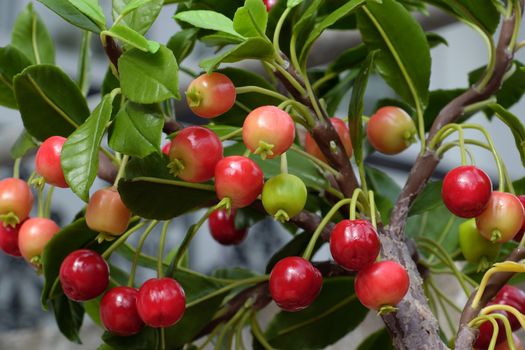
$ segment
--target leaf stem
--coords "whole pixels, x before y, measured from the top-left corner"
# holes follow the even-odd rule
[[[163,276],[163,257],[167,233],[171,220],[169,220],[164,222],[161,233],[160,241],[159,245],[157,261],[157,274],[158,278],[162,278]]]
[[[280,34],[284,23],[287,17],[291,10],[291,8],[287,8],[282,14],[278,21],[276,26],[275,29],[273,39],[273,43],[276,59],[279,64],[283,64],[283,60],[280,56],[281,51],[279,42],[280,38]]]
[[[106,249],[102,255],[103,258],[107,260],[114,251],[129,238],[130,235],[137,231],[141,228],[147,223],[143,221],[131,228],[117,239],[113,244]]]
[[[144,244],[147,238],[154,228],[158,223],[158,221],[156,220],[152,220],[150,224],[146,229],[142,235],[137,245],[137,247],[134,254],[129,276],[128,285],[129,287],[133,287],[134,285],[135,276],[139,258],[141,256],[141,252]]]
[[[165,179],[152,177],[136,177],[130,181],[145,181],[154,183],[170,185],[188,188],[211,191],[214,193],[215,189],[214,185],[205,184],[199,183],[191,183],[182,181]]]
[[[20,178],[20,172],[21,158],[17,158],[16,160],[15,158],[13,169],[13,178],[18,179]]]
[[[288,165],[287,156],[286,152],[285,152],[281,154],[280,161],[280,170],[282,174],[287,174],[288,172]]]
[[[251,325],[252,331],[255,337],[263,347],[266,350],[274,350],[274,349],[268,342],[264,336],[264,335],[257,320],[256,312],[252,312],[251,319]]]
[[[77,72],[78,86],[85,97],[89,90],[89,58],[91,38],[92,34],[90,31],[84,30],[83,33],[80,53],[77,66]]]
[[[257,86],[243,86],[241,87],[236,87],[236,90],[235,88],[237,94],[256,93],[261,94],[272,97],[284,101],[288,100],[288,97],[285,96],[275,91],[274,91]]]
[[[220,136],[220,141],[225,141],[235,137],[242,134],[243,129],[241,128],[239,128],[235,130],[221,137]]]
[[[129,155],[124,155],[120,164],[118,172],[113,185],[115,187],[117,187],[119,181],[123,176],[124,175],[126,166],[129,159]]]
[[[53,195],[55,188],[55,186],[50,186],[48,189],[44,206],[44,216],[48,218],[50,217],[51,211],[51,204]]]

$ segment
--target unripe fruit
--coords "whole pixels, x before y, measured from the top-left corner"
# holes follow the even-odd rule
[[[294,141],[295,135],[295,125],[289,114],[277,107],[273,106],[262,106],[250,112],[244,121],[242,134],[244,143],[251,152],[259,155],[264,159],[268,158],[270,159],[280,155],[288,150]]]
[[[262,202],[265,209],[269,214],[274,216],[278,220],[283,222],[288,220],[302,211],[306,203],[307,197],[307,190],[303,181],[295,175],[283,173],[268,180],[264,185],[262,193]]]
[[[4,221],[4,224],[13,226],[23,221],[28,217],[33,205],[33,195],[29,186],[26,181],[14,178],[8,178],[0,181],[0,221]],[[9,217],[9,213],[16,215],[17,219]]]
[[[269,284],[270,292],[273,299],[280,308],[286,311],[293,312],[302,310],[309,306],[315,299],[321,290],[323,280],[320,271],[312,265],[309,261],[299,257],[286,257],[278,262],[273,268],[270,275]]]
[[[229,216],[225,209],[220,209],[215,211],[209,216],[208,221],[210,231],[212,236],[215,240],[221,244],[226,245],[233,245],[241,243],[245,238],[247,234],[248,230],[246,228],[240,229],[235,228],[235,220],[236,210],[232,209]]]
[[[338,135],[342,143],[348,157],[350,158],[353,152],[351,140],[349,130],[347,124],[341,119],[334,117],[329,119],[330,120]],[[305,151],[328,164],[328,161],[311,135],[307,132],[305,140]]]
[[[107,263],[101,255],[94,251],[86,249],[80,249],[70,253],[61,264],[59,276],[63,291],[68,298],[75,301],[86,301],[97,297],[102,294],[109,284],[109,268]]]
[[[515,236],[513,239],[518,242],[520,242],[525,232],[525,219],[520,230]],[[525,210],[525,195],[517,195],[518,198],[524,207]]]
[[[203,74],[191,82],[186,93],[187,102],[191,110],[197,115],[204,118],[214,118],[227,112],[234,105],[236,98],[236,93],[234,84],[228,77],[220,73],[214,72],[210,74]]]
[[[411,145],[415,140],[416,128],[413,120],[405,111],[397,107],[387,106],[377,110],[375,114],[371,116],[367,126],[367,134],[369,143],[379,152],[390,155],[397,154],[403,151]]]
[[[52,136],[44,141],[40,146],[35,157],[35,169],[37,173],[43,177],[48,184],[63,188],[68,188],[69,186],[66,181],[62,169],[60,161],[60,156],[63,145],[66,141],[66,138],[59,136]]]
[[[479,265],[479,270],[484,270],[490,267],[491,263],[497,258],[501,247],[501,243],[493,243],[483,237],[477,229],[475,219],[470,219],[459,225],[459,244],[465,260],[473,264]]]
[[[18,245],[21,254],[25,259],[27,261],[34,264],[38,264],[38,259],[47,244],[53,237],[57,233],[62,229],[52,220],[45,218],[41,218],[40,217],[27,219],[21,226],[18,235]]]
[[[472,218],[478,216],[485,208],[490,198],[492,191],[492,184],[490,179],[484,171],[474,166],[460,166],[448,172],[443,181],[442,196],[445,206],[454,214],[460,217],[467,218]]]
[[[123,202],[117,189],[113,187],[109,187],[96,191],[91,197],[87,207],[85,216],[87,225],[90,229],[95,231],[109,234],[114,236],[118,236],[125,232],[128,226],[131,215],[130,211]]]
[[[140,287],[137,299],[137,309],[140,316],[146,325],[155,328],[167,328],[177,323],[183,317],[185,310],[185,296],[184,291],[178,282],[174,279],[165,277],[160,279],[154,278],[148,280]]]
[[[494,191],[491,196],[484,211],[476,218],[476,225],[482,236],[493,242],[506,242],[512,239],[518,232],[521,228],[525,217],[525,211],[519,199],[515,196],[509,193]]]
[[[125,286],[119,286],[111,289],[102,297],[100,304],[100,319],[106,330],[119,336],[128,336],[136,334],[143,328],[144,324],[137,311],[136,301],[138,294],[138,290],[137,289]]]
[[[330,251],[336,263],[348,270],[359,271],[375,262],[380,251],[380,243],[378,235],[376,231],[370,222],[365,220],[343,220],[336,225],[332,231],[330,238]]]

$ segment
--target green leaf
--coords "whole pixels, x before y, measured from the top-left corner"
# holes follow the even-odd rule
[[[267,23],[268,21],[268,13],[266,7],[262,1],[258,0],[246,0],[245,5],[237,9],[233,21],[233,29],[239,34],[245,37],[256,37],[260,36],[265,37]]]
[[[184,59],[191,53],[195,45],[197,34],[199,30],[194,28],[190,28],[178,32],[170,38],[166,46],[172,51],[178,63],[181,64]]]
[[[401,189],[397,183],[381,170],[369,166],[365,166],[366,179],[370,189],[379,194],[385,197],[393,203],[395,203],[400,193]]]
[[[216,33],[200,37],[199,40],[200,41],[207,46],[214,47],[220,47],[228,45],[234,45],[242,43],[244,40],[230,34],[222,32],[216,32]]]
[[[303,311],[293,313],[281,312],[274,317],[265,333],[268,341],[275,348],[292,350],[297,349],[321,349],[336,342],[358,326],[368,313],[367,309],[361,305],[353,291],[353,278],[349,277],[324,279],[322,291],[313,304]]]
[[[106,20],[103,11],[98,2],[98,0],[68,0],[71,4],[95,23],[100,29],[104,29]]]
[[[14,109],[18,108],[14,93],[13,80],[14,76],[31,64],[29,60],[21,51],[14,47],[9,45],[0,49],[0,105]]]
[[[126,168],[126,178],[120,181],[118,187],[122,198],[127,207],[136,215],[151,219],[167,220],[212,203],[217,199],[214,190],[196,189],[187,186],[177,185],[179,182],[169,172],[167,167],[168,163],[168,158],[158,153],[154,153],[143,159],[135,158],[131,159]]]
[[[160,44],[154,41],[147,40],[144,36],[139,33],[128,27],[123,25],[117,24],[112,27],[108,30],[102,32],[103,35],[107,35],[119,40],[128,45],[138,49],[145,52],[155,53],[160,49]]]
[[[427,103],[431,61],[429,46],[424,32],[419,24],[402,5],[393,0],[383,0],[381,4],[369,1],[358,14],[358,27],[365,43],[370,49],[380,49],[375,61],[377,70],[391,87],[406,101],[415,107],[420,106],[422,111]]]
[[[336,22],[343,17],[347,15],[357,9],[366,2],[363,0],[350,0],[336,10],[332,12],[321,20],[313,29],[306,40],[305,44],[302,47],[300,57],[299,59],[302,64],[305,64],[308,56],[309,51],[314,43],[325,30]]]
[[[525,177],[522,178],[513,182],[514,187],[517,194],[525,194]]]
[[[385,327],[373,333],[366,338],[359,346],[356,350],[393,350],[392,341],[390,336]]]
[[[372,69],[373,69],[374,59],[377,51],[373,51],[368,54],[366,59],[363,63],[356,79],[352,90],[352,94],[348,110],[348,120],[351,140],[356,163],[360,165],[363,161],[363,153],[362,149],[363,141],[363,127],[362,116],[364,108],[364,99],[368,83],[368,79]]]
[[[341,102],[345,95],[347,95],[353,84],[355,79],[358,75],[358,70],[356,69],[350,71],[331,89],[327,92],[321,97],[325,100],[327,107],[327,114],[331,115],[335,114],[337,111]]]
[[[53,41],[43,22],[38,14],[34,11],[32,3],[29,3],[25,10],[20,13],[17,18],[12,31],[11,45],[19,50],[34,64],[39,64],[43,63],[54,64],[55,58],[55,54]]]
[[[434,48],[440,45],[444,45],[447,46],[449,45],[447,40],[445,38],[438,34],[437,33],[427,32],[426,35],[427,40],[430,48]]]
[[[81,344],[79,333],[82,323],[84,315],[84,309],[81,304],[71,300],[64,295],[60,295],[51,301],[56,321],[60,331],[66,338],[75,343]]]
[[[89,190],[97,175],[99,160],[99,149],[107,124],[111,117],[112,112],[114,95],[110,94],[105,96],[87,120],[75,131],[70,135],[64,144],[61,153],[61,164],[66,181],[70,186],[72,191],[83,200],[87,202],[89,198]]]
[[[288,8],[292,8],[297,6],[303,2],[305,0],[287,0],[287,6]]]
[[[120,87],[120,82],[118,78],[116,78],[111,69],[112,68],[108,68],[104,77],[104,79],[102,85],[102,95],[105,95],[109,93],[115,89]]]
[[[122,13],[126,13],[120,23],[121,23],[133,29],[139,33],[144,34],[147,32],[158,16],[162,8],[163,0],[112,0],[113,9],[112,11],[114,20]]]
[[[271,60],[273,57],[274,48],[269,42],[261,38],[254,37],[248,39],[240,44],[216,56],[202,60],[199,65],[209,73],[216,69],[221,63],[231,63],[240,61],[246,59],[250,59]]]
[[[240,38],[244,38],[241,34],[237,33],[234,28],[233,21],[229,18],[222,14],[217,12],[206,10],[196,10],[194,11],[188,11],[180,12],[174,16],[175,19],[184,22],[188,23],[196,27],[205,29],[218,31],[227,33]]]
[[[491,1],[486,1],[480,2],[476,0],[425,0],[427,2],[470,22],[492,34],[494,33],[499,23],[500,15],[498,11]]]
[[[516,145],[521,157],[522,163],[525,167],[525,127],[518,117],[513,114],[504,108],[500,105],[496,104],[492,104],[488,107],[493,110],[497,115],[510,129],[514,137]]]
[[[434,90],[430,92],[428,105],[424,113],[425,129],[427,131],[429,130],[442,109],[452,100],[466,91],[465,89],[454,89],[450,90]]]
[[[171,50],[161,45],[158,51],[154,54],[148,53],[135,49],[127,51],[120,57],[118,62],[122,91],[125,96],[134,102],[147,104],[160,102],[170,98],[180,99],[178,83],[178,67],[177,62]]]
[[[161,135],[164,122],[163,116],[158,114],[151,106],[139,105],[131,103],[127,103],[125,107],[121,109],[114,119],[109,139],[109,146],[114,150],[121,153],[142,158],[154,152],[158,152],[160,148]]]
[[[289,256],[301,256],[307,247],[312,236],[312,232],[303,232],[295,236],[275,253],[269,260],[266,266],[266,273],[270,273],[274,266],[282,259]],[[324,243],[320,238],[316,243],[314,250],[314,254]]]
[[[32,136],[41,141],[56,135],[67,137],[89,116],[89,110],[85,99],[76,84],[63,72],[57,66],[45,65],[36,65],[27,68],[14,78],[14,88],[15,94],[25,128]]]
[[[432,181],[427,184],[421,193],[416,199],[413,203],[409,211],[409,216],[421,214],[442,205],[442,199],[441,195],[442,185],[442,181]]]
[[[68,0],[37,0],[40,2],[64,19],[75,26],[98,34],[101,30],[97,24],[79,10]]]
[[[365,44],[360,44],[356,46],[346,50],[335,60],[328,66],[327,73],[340,73],[344,71],[355,67],[359,64],[365,60],[368,54],[368,49]]]
[[[24,129],[20,135],[12,146],[10,150],[10,154],[13,159],[21,158],[28,152],[33,149],[37,147],[37,145],[34,141],[32,137]]]

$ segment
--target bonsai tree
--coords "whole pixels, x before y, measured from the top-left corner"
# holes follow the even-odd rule
[[[77,76],[69,77],[55,62],[53,41],[31,4],[16,18],[11,44],[0,49],[0,105],[19,110],[25,130],[11,150],[15,163],[12,177],[0,180],[0,246],[5,253],[25,258],[43,276],[42,307],[54,311],[59,330],[71,341],[78,342],[83,317],[88,317],[105,329],[99,349],[195,349],[204,348],[309,349],[327,347],[361,325],[369,309],[381,314],[385,327],[353,347],[360,349],[469,349],[522,348],[513,332],[525,325],[525,293],[512,285],[524,270],[525,180],[510,178],[492,136],[481,126],[468,121],[477,111],[501,120],[512,131],[521,160],[525,163],[525,129],[519,118],[507,110],[525,93],[523,66],[513,56],[525,43],[518,40],[524,1],[412,0],[278,0],[187,0],[112,0],[113,18],[106,18],[97,0],[38,0],[83,33]],[[477,31],[488,45],[487,65],[469,73],[470,88],[429,91],[431,48],[446,41],[437,35],[425,32],[411,13],[425,12],[428,4],[438,7]],[[188,249],[206,221],[214,238],[222,244],[239,244],[249,233],[249,226],[268,216],[290,231],[289,241],[268,260],[265,274],[229,269],[206,275],[195,272],[188,263]],[[359,31],[363,42],[347,50],[323,67],[309,67],[311,48],[326,30]],[[401,189],[385,173],[364,164],[369,153],[397,154],[414,144],[420,151]],[[87,104],[90,38],[96,35],[107,56],[108,67],[98,104],[92,111]],[[87,204],[72,223],[60,228],[49,217],[53,186],[68,188]],[[371,116],[362,115],[369,76],[379,75],[397,95],[397,99],[380,100]],[[149,40],[144,36],[164,7],[181,27],[166,44]],[[171,220],[199,209],[199,218],[189,229],[179,247],[165,246]],[[437,274],[446,274],[469,297],[466,305],[457,305],[434,283]],[[484,170],[474,165],[473,148],[485,149],[493,156],[499,177],[494,185]],[[457,154],[457,166],[441,181],[428,181],[445,153]],[[173,101],[182,99],[202,122],[198,127],[178,121]],[[215,53],[192,68],[184,64],[195,45],[213,46]],[[142,254],[142,246],[156,226],[162,227],[157,257]],[[21,180],[18,168],[26,153],[37,147],[34,175]],[[259,323],[258,313],[274,301],[280,309],[265,326]],[[226,64],[257,59],[264,76]],[[135,278],[138,265],[155,270],[158,277],[143,281]],[[331,261],[310,260],[323,244],[330,245]],[[130,260],[129,269],[121,270],[111,264],[115,255]],[[179,73],[193,77],[189,88],[178,86]],[[97,176],[109,183],[96,191],[91,188]],[[125,242],[130,236],[141,236],[136,247]],[[38,217],[28,217],[35,201],[38,207]],[[348,109],[347,115],[333,117],[337,109]],[[464,130],[475,131],[476,138],[465,138]],[[449,312],[462,316],[456,325]],[[171,140],[161,150],[162,138]],[[348,95],[349,106],[340,106]],[[249,327],[250,339],[242,332]]]

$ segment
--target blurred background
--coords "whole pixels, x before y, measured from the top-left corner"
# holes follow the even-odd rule
[[[0,349],[95,349],[100,343],[100,330],[91,325],[84,327],[82,337],[84,345],[71,344],[60,335],[51,314],[41,310],[39,299],[42,280],[23,260],[14,259],[0,253]],[[485,64],[487,56],[486,48],[478,34],[439,11],[431,9],[429,16],[417,15],[425,29],[439,34],[448,41],[448,46],[440,45],[432,50],[432,73],[430,90],[468,87],[467,73]],[[239,266],[262,273],[269,256],[289,238],[272,220],[268,219],[253,226],[246,241],[237,247],[224,247],[212,240],[204,225],[191,247],[191,264],[194,269],[207,273],[217,268]],[[34,7],[44,21],[54,40],[56,48],[57,64],[72,77],[76,75],[77,56],[81,40],[81,32],[64,21],[38,2],[34,2]],[[510,132],[496,117],[490,122],[480,113],[472,120],[486,126],[492,135],[513,179],[524,177],[523,169]],[[23,128],[18,111],[0,107],[0,178],[11,176],[13,161],[9,156],[9,149]],[[331,60],[345,49],[353,46],[359,39],[356,34],[333,31],[325,34],[313,51],[312,64],[321,65]],[[402,185],[418,151],[418,144],[394,158],[374,154],[366,160],[368,164],[382,169]],[[101,83],[107,68],[107,61],[97,37],[92,42],[91,67],[90,71],[91,85],[89,97],[91,108],[99,102]],[[52,210],[54,219],[61,225],[66,225],[83,206],[83,202],[67,190],[56,189]],[[10,32],[17,15],[27,4],[28,0],[0,0],[0,47],[10,43]],[[175,9],[174,4],[164,8],[148,35],[153,40],[166,43],[179,26],[171,19]],[[377,99],[394,96],[393,92],[378,77],[371,77],[367,91],[365,114],[371,116]],[[176,247],[193,219],[191,214],[173,221],[167,246]],[[496,184],[497,171],[491,156],[474,148],[477,165],[489,173]],[[184,65],[198,71],[198,61],[211,50],[199,45]],[[451,152],[441,164],[435,176],[440,177],[449,169],[459,164],[459,155]],[[363,334],[355,332],[333,346],[333,349],[352,348],[353,338],[362,338]],[[22,177],[27,178],[33,170],[33,156],[26,156],[22,166]],[[155,254],[158,236],[153,234],[144,248],[145,253]],[[184,121],[192,121],[183,103],[177,106],[178,119]],[[378,318],[371,313],[367,321],[369,331],[379,328]],[[520,113],[525,105],[523,101],[510,109],[524,121]],[[191,78],[180,73],[181,91],[185,89]],[[109,0],[100,0],[109,19],[111,5]],[[322,249],[315,259],[329,259],[327,249]],[[258,63],[248,62],[242,64],[249,69],[260,70]],[[338,116],[345,117],[347,103],[343,101]],[[148,272],[141,270],[139,279],[148,278]],[[524,62],[525,51],[518,54],[517,59]],[[102,181],[97,181],[93,190],[105,185]],[[460,295],[454,290],[444,290],[451,295]]]

